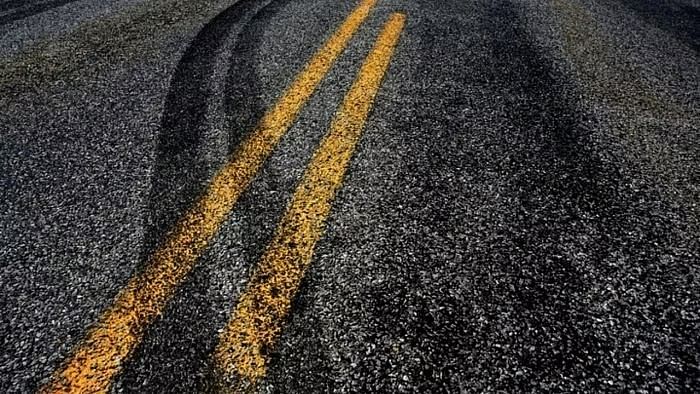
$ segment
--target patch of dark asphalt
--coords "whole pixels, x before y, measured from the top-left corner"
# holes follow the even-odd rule
[[[502,239],[495,247],[494,253],[504,257],[498,263],[510,279],[501,291],[510,297],[513,308],[513,323],[519,326],[517,337],[508,353],[524,373],[513,376],[508,384],[510,389],[530,391],[542,384],[562,384],[561,376],[580,382],[586,381],[588,376],[600,376],[602,371],[597,359],[603,352],[603,343],[597,338],[584,300],[586,291],[592,285],[586,276],[588,268],[577,255],[586,253],[598,259],[607,245],[596,235],[600,229],[613,240],[621,231],[614,219],[620,215],[621,203],[616,191],[621,177],[613,164],[601,162],[591,137],[593,121],[580,111],[575,85],[557,73],[544,53],[534,44],[516,6],[508,1],[491,7],[483,29],[488,35],[492,51],[494,87],[500,88],[501,105],[512,126],[496,144],[504,148],[502,170],[512,188],[514,204],[508,215]]]
[[[8,12],[3,15],[0,15],[0,26],[22,19],[71,3],[78,0],[65,0],[39,1],[29,2],[20,0],[16,0],[1,4],[0,5],[0,12]]]
[[[4,93],[0,97],[0,106],[24,102],[30,105],[35,95],[45,94],[47,86],[64,89],[81,88],[80,82],[86,78],[96,78],[112,69],[126,69],[143,60],[170,57],[174,53],[167,51],[163,53],[163,46],[168,40],[186,37],[231,4],[231,0],[209,0],[205,2],[195,2],[184,0],[157,0],[145,2],[138,0],[127,0],[114,5],[114,11],[95,19],[88,18],[67,31],[53,34],[32,44],[13,55],[0,58],[0,90]],[[67,9],[65,14],[49,12],[41,14],[42,18],[55,16],[58,23],[66,19],[82,18],[76,11]],[[28,26],[12,26],[9,31],[4,32],[5,37],[11,34],[26,35]],[[37,23],[36,29],[47,31],[46,23]],[[85,11],[90,14],[90,8],[86,3]]]
[[[39,0],[35,0],[34,2],[30,1],[22,0],[11,0],[0,3],[0,12],[11,11],[16,9],[34,5],[39,5],[46,2]]]
[[[602,0],[602,4],[621,6],[626,8],[632,11],[645,21],[673,35],[696,51],[700,51],[700,8],[682,3],[672,0],[659,1],[653,0]]]

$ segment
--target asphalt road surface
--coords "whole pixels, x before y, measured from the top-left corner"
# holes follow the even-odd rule
[[[0,393],[110,392],[397,393],[567,392],[656,393],[700,391],[700,2],[693,0],[0,0]]]

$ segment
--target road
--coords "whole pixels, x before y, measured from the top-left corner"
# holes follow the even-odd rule
[[[700,4],[695,0],[441,0],[107,0],[0,0],[0,391],[10,393],[109,392],[404,393],[559,392],[661,393],[698,391],[700,378]]]

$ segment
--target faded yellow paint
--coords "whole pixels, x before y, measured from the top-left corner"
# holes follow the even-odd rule
[[[334,197],[341,184],[348,164],[362,132],[363,127],[404,25],[405,15],[396,13],[386,23],[347,95],[327,134],[314,155],[271,241],[253,273],[220,340],[214,355],[214,360],[219,373],[224,379],[239,378],[246,384],[253,384],[265,374],[266,366],[265,352],[273,346],[304,273],[311,261],[315,245],[320,237]]]
[[[181,219],[153,255],[143,271],[132,277],[77,348],[40,392],[47,393],[96,393],[107,392],[115,375],[119,372],[124,361],[141,341],[146,329],[162,311],[176,289],[190,272],[210,240],[271,152],[291,125],[298,113],[371,10],[376,0],[363,0],[313,57],[272,109],[266,113],[254,130],[231,157],[230,161],[216,174],[205,193]]]

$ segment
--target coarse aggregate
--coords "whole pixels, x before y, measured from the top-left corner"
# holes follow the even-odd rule
[[[389,14],[403,12],[407,21],[313,257],[275,347],[269,349],[267,373],[253,391],[294,393],[695,392],[700,385],[700,57],[700,5],[694,0],[469,0],[380,0],[243,194],[192,271],[131,354],[111,386],[111,392],[215,392],[212,351],[309,162]],[[32,393],[47,381],[132,276],[140,271],[173,226],[318,49],[359,2],[355,1],[305,0],[186,0],[32,1],[12,17],[14,0],[0,0],[0,331],[0,392]]]

